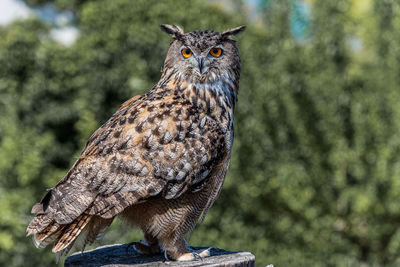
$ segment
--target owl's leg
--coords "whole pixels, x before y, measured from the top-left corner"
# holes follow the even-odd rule
[[[209,250],[197,251],[191,251],[187,246],[186,242],[182,236],[179,237],[175,236],[171,236],[167,237],[161,238],[161,241],[166,252],[168,256],[174,260],[179,261],[185,261],[200,260],[205,257],[208,257],[210,254]]]
[[[189,250],[183,237],[183,236],[178,237],[174,235],[170,235],[165,237],[161,237],[160,240],[166,252],[169,257],[170,258],[174,260],[178,260],[183,256],[182,260],[185,260],[184,258],[188,258],[186,260],[192,260],[196,258],[194,257],[189,257],[193,255],[192,254],[190,250]]]
[[[129,244],[135,246],[135,249],[141,253],[147,255],[157,254],[161,253],[161,250],[157,239],[150,234],[149,233],[145,233],[144,236],[144,240],[141,242],[133,242]]]

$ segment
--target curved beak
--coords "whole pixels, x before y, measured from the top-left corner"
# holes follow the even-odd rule
[[[200,74],[202,74],[203,64],[203,57],[199,57],[198,59],[198,63],[199,69]]]

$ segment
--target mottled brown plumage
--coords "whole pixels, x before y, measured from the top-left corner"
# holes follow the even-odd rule
[[[178,26],[164,25],[160,27],[174,38],[165,61],[163,74],[159,82],[147,93],[130,99],[100,128],[91,136],[77,161],[63,179],[45,195],[41,202],[34,205],[32,212],[37,214],[27,228],[28,235],[34,234],[35,245],[42,248],[55,240],[53,252],[68,252],[79,235],[83,236],[84,244],[91,244],[112,222],[114,217],[120,214],[128,221],[142,228],[146,243],[135,243],[136,248],[144,253],[154,253],[165,250],[169,257],[178,260],[192,260],[200,255],[188,251],[183,235],[192,231],[201,215],[205,215],[219,194],[227,171],[233,140],[233,112],[237,97],[240,69],[239,53],[231,36],[245,29],[239,27],[221,34],[213,31],[196,31],[185,34]],[[204,251],[200,256],[208,255]]]

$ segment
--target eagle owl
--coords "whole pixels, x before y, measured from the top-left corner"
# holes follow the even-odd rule
[[[233,112],[237,99],[240,71],[240,59],[237,47],[231,37],[245,30],[244,25],[221,33],[208,30],[185,33],[177,25],[161,25],[161,29],[172,36],[173,40],[168,51],[160,81],[147,93],[134,97],[122,104],[118,111],[90,137],[79,158],[61,181],[47,192],[41,201],[33,206],[32,213],[36,214],[27,229],[27,235],[33,235],[35,246],[44,247],[54,241],[53,253],[67,254],[77,237],[81,236],[86,244],[90,244],[103,233],[118,214],[144,232],[143,242],[133,242],[136,249],[145,254],[164,252],[166,256],[176,260],[191,260],[207,256],[208,251],[196,252],[188,249],[183,235],[192,231],[200,217],[203,218],[218,196],[225,178],[231,154],[234,122]]]

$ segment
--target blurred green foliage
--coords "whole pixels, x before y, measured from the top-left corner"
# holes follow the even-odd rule
[[[57,8],[75,11],[80,37],[72,47],[65,47],[49,38],[50,27],[37,19],[21,21],[0,28],[0,200],[0,266],[54,266],[54,258],[49,249],[37,250],[25,235],[25,229],[31,217],[29,213],[32,205],[63,176],[76,159],[85,142],[94,130],[109,118],[123,101],[150,89],[160,77],[162,64],[171,38],[160,31],[157,25],[164,23],[183,25],[186,31],[209,28],[219,31],[243,24],[250,26],[237,40],[242,59],[242,73],[238,106],[235,113],[236,127],[234,150],[228,176],[220,197],[202,224],[197,227],[189,240],[192,245],[215,246],[230,250],[246,250],[254,253],[259,267],[271,263],[277,266],[309,266],[400,265],[400,212],[399,207],[400,183],[400,4],[394,0],[371,0],[364,14],[354,11],[361,1],[341,0],[308,1],[311,10],[309,37],[299,42],[291,35],[290,24],[293,0],[265,0],[257,21],[247,22],[245,12],[229,13],[223,4],[194,1],[119,0],[107,1],[25,0],[30,5],[53,3]],[[117,221],[99,244],[129,242],[139,238],[141,233]],[[234,0],[235,9],[245,9],[243,2]],[[356,41],[362,42],[361,48],[353,45]]]

